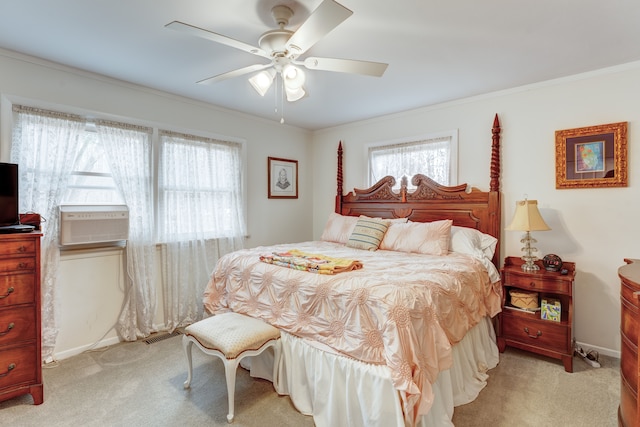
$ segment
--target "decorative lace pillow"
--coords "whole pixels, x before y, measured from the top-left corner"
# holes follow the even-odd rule
[[[332,212],[328,219],[320,239],[324,241],[346,244],[355,227],[359,217],[345,216]]]
[[[356,225],[348,240],[346,245],[349,247],[373,251],[377,250],[388,228],[388,221],[360,216],[357,221]]]
[[[452,220],[441,220],[426,223],[410,222],[405,224],[399,223],[395,223],[390,226],[380,245],[380,249],[404,252],[434,255],[446,255],[448,252]]]

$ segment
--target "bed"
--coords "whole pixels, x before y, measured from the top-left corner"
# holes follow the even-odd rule
[[[419,174],[410,180],[416,189],[409,192],[406,178],[402,180],[399,192],[393,191],[394,178],[386,177],[371,187],[343,194],[342,145],[338,149],[337,190],[334,213],[329,217],[320,241],[252,248],[225,255],[219,261],[204,294],[205,309],[210,315],[232,310],[261,319],[279,328],[282,333],[280,356],[273,367],[273,352],[254,359],[247,366],[253,375],[273,381],[277,393],[289,395],[298,411],[312,415],[317,426],[401,426],[410,425],[433,426],[450,425],[454,407],[473,400],[485,385],[486,371],[499,362],[491,318],[500,311],[501,291],[498,272],[500,225],[499,158],[500,130],[497,114],[493,121],[489,192],[462,185],[446,188]]]

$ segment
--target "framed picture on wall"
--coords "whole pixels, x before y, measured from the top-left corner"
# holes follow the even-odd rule
[[[268,198],[276,199],[281,198],[289,198],[298,199],[298,161],[272,157],[268,157]]]
[[[627,159],[627,122],[609,124],[580,128],[556,131],[556,189],[583,188],[612,187],[626,187],[628,170]]]

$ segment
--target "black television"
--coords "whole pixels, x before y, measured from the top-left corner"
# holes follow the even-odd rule
[[[34,230],[34,226],[20,225],[19,208],[18,175],[18,165],[10,163],[0,163],[0,233],[28,232]]]
[[[19,201],[18,194],[18,165],[9,163],[0,163],[0,226],[7,226],[19,224],[19,210],[18,205]]]

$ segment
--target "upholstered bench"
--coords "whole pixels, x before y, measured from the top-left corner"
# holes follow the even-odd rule
[[[182,342],[188,364],[188,376],[183,388],[189,388],[192,377],[192,359],[191,350],[194,343],[206,354],[219,357],[224,364],[228,396],[228,412],[227,419],[230,424],[234,417],[234,399],[236,372],[240,361],[245,357],[258,355],[268,348],[273,346],[278,361],[279,346],[277,344],[280,337],[280,330],[258,319],[232,312],[228,312],[206,318],[187,327],[183,336]]]

